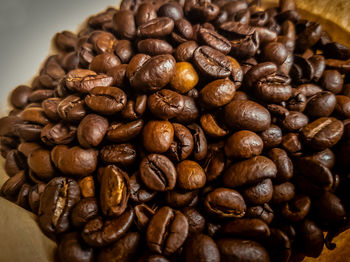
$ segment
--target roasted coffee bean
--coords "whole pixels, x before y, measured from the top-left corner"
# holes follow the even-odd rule
[[[59,103],[57,109],[58,114],[62,120],[64,120],[72,122],[76,122],[81,120],[86,114],[85,104],[83,99],[78,96],[74,95],[69,95],[71,96],[68,96]]]
[[[205,199],[204,204],[206,211],[218,217],[225,218],[239,218],[244,216],[246,209],[246,205],[242,196],[236,191],[232,189],[224,188],[217,188],[208,194]]]
[[[162,155],[156,154],[151,154],[144,158],[141,162],[139,172],[140,170],[140,177],[143,182],[149,189],[157,191],[163,191],[172,190],[175,186],[177,178],[177,172],[172,162],[166,157]]]
[[[201,166],[197,163],[193,161],[189,160],[184,160],[176,165],[177,179],[177,186],[182,189],[187,190],[193,190],[198,189],[204,186],[206,182],[206,176],[204,171]]]
[[[128,10],[120,10],[115,13],[113,20],[114,29],[117,33],[117,34],[123,38],[129,39],[133,39],[135,37],[136,33],[136,29],[134,16],[132,12]]]
[[[252,101],[248,100],[232,100],[229,104],[225,106],[225,120],[227,125],[232,128],[237,129],[246,129],[251,131],[258,132],[266,130],[270,125],[271,121],[271,117],[268,111],[262,106]]]
[[[261,138],[253,132],[245,130],[243,130],[235,133],[227,139],[224,147],[226,156],[231,159],[235,159],[250,158],[261,154],[263,149],[263,142]]]
[[[27,156],[33,151],[39,148],[41,148],[41,145],[37,143],[31,142],[22,142],[22,143],[18,145],[18,151],[22,153],[25,157],[29,157]]]
[[[5,165],[4,167],[7,175],[11,177],[15,175],[20,171],[26,169],[27,165],[27,162],[24,155],[22,153],[15,149],[9,151],[6,157]]]
[[[49,146],[57,145],[62,144],[68,144],[72,142],[75,138],[76,137],[77,129],[76,127],[65,122],[59,122],[55,124],[50,123],[43,128],[42,127],[40,136],[42,142]]]
[[[325,166],[330,169],[331,169],[334,167],[335,161],[335,156],[333,152],[329,149],[326,149],[322,151],[316,153],[311,156],[312,160],[313,160]]]
[[[201,90],[199,94],[201,103],[207,108],[211,108],[220,107],[225,105],[229,103],[233,98],[235,94],[235,86],[233,82],[228,79],[220,79],[212,82],[208,84]]]
[[[308,124],[308,117],[302,113],[301,113],[297,111],[289,111],[287,115],[286,114],[283,120],[282,120],[280,124],[283,129],[291,132],[300,130],[302,128]]]
[[[109,76],[103,74],[97,75],[94,71],[83,69],[77,69],[70,71],[65,77],[65,83],[68,88],[68,89],[79,92],[80,93],[87,93],[95,87],[110,86],[113,80],[113,78]]]
[[[23,123],[23,121],[17,116],[8,116],[0,118],[0,135],[3,136],[9,136],[11,137],[15,136],[15,125],[18,124]]]
[[[139,203],[147,202],[151,200],[155,197],[156,193],[157,192],[147,189],[141,180],[138,172],[131,176],[129,180],[130,186],[130,197],[134,202]]]
[[[213,114],[205,114],[201,116],[200,121],[202,127],[205,133],[209,136],[215,138],[223,137],[227,135],[228,133],[228,131],[219,125],[221,125],[222,124],[218,122],[217,117]]]
[[[267,251],[263,246],[258,243],[254,241],[229,238],[223,238],[225,239],[220,239],[216,242],[218,246],[220,253],[221,261],[225,262],[237,260],[238,261],[248,261],[265,262],[270,261],[269,255]]]
[[[350,97],[345,96],[341,95],[337,95],[336,98],[335,113],[341,117],[342,118],[350,118]]]
[[[101,87],[99,86],[92,89],[89,94],[85,97],[85,101],[86,105],[94,111],[104,115],[111,115],[116,113],[120,111],[125,107],[127,99],[126,94],[120,89],[116,87]]]
[[[298,222],[303,220],[308,214],[310,210],[311,204],[311,200],[308,196],[304,195],[296,195],[292,200],[283,204],[281,208],[281,215],[288,220],[292,222]]]
[[[258,183],[254,185],[246,187],[245,188],[241,190],[241,192],[246,202],[250,203],[251,204],[263,204],[268,202],[272,199],[274,191],[273,185],[271,179],[267,178],[269,179],[265,179]]]
[[[277,168],[277,174],[275,179],[279,182],[285,182],[290,179],[293,175],[293,165],[292,161],[284,150],[279,148],[274,148],[269,151],[268,151],[267,155],[275,164]]]
[[[322,231],[313,221],[309,220],[304,220],[304,221],[300,223],[296,229],[297,233],[297,239],[296,243],[298,243],[298,246],[303,253],[308,256],[313,257],[317,257],[321,254],[323,247],[324,243],[324,239]]]
[[[177,63],[176,64],[176,71],[173,77],[170,82],[171,87],[176,91],[183,94],[186,93],[196,86],[198,82],[199,78],[197,73],[191,64],[187,62],[179,62]]]
[[[20,118],[25,121],[27,121],[34,124],[45,125],[49,123],[49,121],[45,114],[43,109],[38,107],[31,107],[23,110],[20,114]]]
[[[270,206],[266,203],[264,205],[260,206],[252,206],[247,208],[246,213],[246,217],[253,218],[258,218],[264,221],[265,223],[270,224],[272,221],[274,217],[274,213]]]
[[[18,193],[23,185],[25,184],[26,180],[26,174],[24,170],[23,170],[21,171],[20,171],[16,174],[12,176],[2,185],[1,190],[1,195],[6,197],[7,198],[15,198],[15,197]]]
[[[28,156],[28,165],[31,170],[36,173],[36,175],[40,180],[44,181],[48,181],[54,177],[55,171],[50,156],[50,151],[45,149],[38,149],[31,152]]]
[[[95,197],[95,183],[92,176],[87,176],[79,180],[79,184],[81,193],[82,196],[86,198],[91,197]]]
[[[161,6],[158,11],[158,15],[161,17],[168,17],[174,20],[175,21],[180,19],[183,18],[184,15],[183,10],[181,5],[176,2],[168,2],[170,3],[166,3]]]
[[[100,156],[101,160],[105,163],[112,164],[116,164],[122,166],[128,166],[132,165],[135,161],[137,156],[136,148],[131,144],[111,144],[104,146],[100,151]]]
[[[97,199],[91,197],[89,198],[84,198],[79,201],[72,209],[70,217],[71,218],[71,222],[74,227],[80,228],[84,226],[89,220],[94,218],[97,217],[99,211]]]
[[[310,98],[305,109],[305,113],[309,116],[313,118],[326,117],[330,116],[335,108],[336,104],[336,96],[332,93],[327,91],[323,91],[316,94]]]
[[[157,121],[153,120],[148,122],[143,129],[142,134],[143,145],[147,151],[154,153],[163,153],[167,151],[170,147],[173,141],[174,133],[174,129],[171,123],[167,121]]]
[[[299,134],[295,133],[289,133],[285,135],[282,138],[281,146],[289,153],[295,154],[299,154],[297,153],[302,150],[302,145],[299,136]]]
[[[189,129],[193,137],[194,143],[193,155],[195,160],[199,161],[205,158],[207,154],[207,149],[208,149],[207,145],[207,141],[203,131],[201,127],[195,123],[187,126]]]
[[[91,148],[86,150],[76,146],[69,148],[66,146],[56,146],[51,152],[51,158],[57,168],[63,173],[72,176],[76,177],[80,177],[88,175],[94,172],[97,166],[97,152]]]
[[[64,51],[72,51],[75,49],[77,41],[78,40],[76,35],[73,33],[69,31],[64,31],[57,33],[55,36],[55,43],[58,48]]]
[[[108,128],[108,122],[105,118],[95,114],[89,114],[81,120],[77,130],[77,137],[80,145],[85,148],[94,147],[98,146],[101,142]]]
[[[171,18],[167,17],[161,17],[150,20],[149,22],[148,22],[141,25],[137,28],[137,35],[138,37],[149,38],[160,38],[170,34],[173,30],[174,26],[174,22]]]
[[[134,217],[134,213],[133,209],[127,209],[123,214],[118,217],[106,220],[103,220],[101,216],[90,220],[84,227],[81,234],[83,239],[89,246],[96,247],[101,247],[109,245],[117,241],[127,234],[128,231],[132,224]]]
[[[27,155],[22,152],[19,148],[18,141],[17,142],[14,138],[3,136],[4,137],[0,137],[0,151],[3,158],[6,158],[7,154],[13,149],[17,148],[19,152],[23,153],[26,157]],[[20,146],[22,144],[21,142]],[[17,147],[18,145],[18,149]]]
[[[147,244],[150,250],[156,253],[168,255],[172,254],[178,250],[182,246],[186,239],[188,235],[188,223],[186,218],[181,212],[172,210],[171,208],[164,206],[154,215],[149,224],[147,228],[146,237]]]
[[[190,62],[194,54],[194,51],[197,49],[198,45],[195,41],[188,41],[184,42],[177,47],[174,54],[175,57],[178,62]]]
[[[140,204],[136,206],[135,205],[134,211],[135,209],[135,223],[138,228],[140,231],[144,231],[147,227],[149,222],[155,213],[155,211],[153,210],[145,204]]]
[[[30,141],[35,141],[39,140],[41,132],[42,132],[43,128],[41,125],[33,124],[16,124],[15,127],[15,131],[20,138],[25,141],[32,142]]]
[[[135,88],[141,91],[148,92],[153,92],[159,90],[169,83],[176,71],[175,60],[172,55],[160,55],[150,58],[135,69],[129,77],[130,84]],[[128,68],[130,67],[131,63],[130,61]],[[129,70],[127,69],[127,75]]]
[[[65,232],[69,229],[69,215],[73,206],[80,200],[80,192],[79,187],[76,181],[69,178],[59,177],[54,178],[46,185],[45,189],[40,198],[40,204],[39,208],[38,213],[39,224],[41,228],[47,235],[52,236],[53,234],[57,234]]]
[[[46,184],[40,183],[39,183],[30,188],[28,195],[28,203],[30,208],[34,214],[37,214],[38,212],[40,201],[40,197],[46,186]]]
[[[92,60],[90,64],[89,69],[98,73],[105,73],[110,69],[120,64],[121,63],[118,57],[110,53],[102,53],[102,54],[95,56]]]
[[[322,150],[333,146],[339,141],[343,134],[344,127],[342,122],[334,118],[322,117],[307,125],[302,129],[301,134],[303,139],[307,145],[315,149]]]
[[[239,162],[232,164],[225,172],[223,176],[223,181],[224,185],[234,188],[234,187],[241,186],[247,184],[251,184],[256,183],[264,179],[269,178],[275,178],[277,173],[277,169],[275,164],[269,159],[263,156],[255,156],[255,157]]]
[[[110,246],[106,248],[102,249],[98,255],[97,260],[99,262],[112,262],[116,261],[116,259],[121,262],[125,262],[132,261],[133,258],[137,253],[140,243],[141,238],[139,233],[135,232],[129,232],[123,237],[121,239],[114,243]]]
[[[130,60],[134,55],[134,50],[131,41],[127,40],[118,40],[114,50],[115,53],[123,64],[128,63]]]
[[[332,92],[332,93],[336,94],[340,93],[343,87],[343,79],[341,75],[338,71],[334,70],[326,70],[323,75],[320,81],[321,86],[328,91]]]
[[[153,56],[165,54],[171,54],[173,51],[173,49],[171,45],[167,42],[163,40],[159,39],[156,39],[150,38],[148,39],[147,39],[139,41],[137,45],[138,49],[139,52],[147,54]]]
[[[129,178],[127,174],[116,166],[110,165],[104,168],[102,179],[100,191],[100,201],[101,209],[104,214],[108,216],[119,216],[124,212],[127,207],[128,200],[130,195],[130,189]]]
[[[272,201],[274,203],[280,203],[287,202],[295,197],[295,187],[292,183],[288,182],[286,182],[278,185],[274,185]]]
[[[289,261],[291,254],[291,241],[287,233],[282,230],[278,228],[270,228],[271,234],[268,239],[267,237],[266,245],[269,252],[270,256],[279,261]]]
[[[126,69],[128,65],[126,64],[121,64],[109,69],[106,73],[107,75],[113,77],[113,81],[112,84],[113,86],[122,87],[126,85]]]
[[[151,3],[144,3],[140,5],[135,15],[135,20],[137,25],[141,25],[146,23],[153,19],[157,18],[157,13],[154,7]]]
[[[180,124],[176,123],[173,124],[174,132],[174,139],[170,146],[168,153],[168,156],[174,161],[180,161],[185,159],[189,157],[192,152],[194,145],[193,138],[191,132],[184,126]]]
[[[136,137],[141,131],[145,122],[141,119],[130,122],[126,123],[112,123],[109,127],[106,135],[106,139],[113,142],[126,142]]]
[[[199,110],[195,101],[195,99],[189,96],[183,96],[184,103],[184,107],[181,113],[175,119],[174,117],[174,121],[182,123],[191,123],[195,121],[198,118],[199,114]]]
[[[204,216],[196,209],[192,207],[187,207],[183,209],[182,212],[186,217],[188,221],[189,227],[189,231],[190,235],[192,233],[196,234],[201,233],[204,231],[205,227],[205,223],[206,221]]]
[[[263,220],[255,218],[244,218],[240,219],[237,219],[233,221],[231,221],[224,225],[222,229],[221,230],[225,235],[229,235],[234,237],[238,237],[248,239],[258,239],[256,240],[267,238],[270,234],[270,229],[269,227]]]
[[[52,120],[57,121],[60,119],[57,109],[59,104],[62,100],[63,99],[59,98],[53,97],[55,98],[49,98],[44,100],[41,105],[44,111],[46,116]]]
[[[54,90],[44,89],[40,90],[36,90],[32,92],[31,93],[28,98],[30,102],[35,103],[41,102],[46,99],[53,97],[54,93]]]
[[[149,96],[147,101],[150,112],[155,116],[161,119],[167,120],[168,119],[175,117],[180,114],[183,109],[184,105],[183,98],[184,97],[176,92],[166,89],[163,89]]]
[[[230,76],[232,71],[232,65],[230,59],[223,54],[219,51],[208,46],[199,46],[195,51],[193,56],[193,60],[196,66],[202,74],[208,77],[213,78],[225,78]]]
[[[143,115],[146,110],[147,104],[147,96],[145,95],[139,95],[132,99],[130,99],[128,100],[126,105],[122,111],[121,110],[121,115],[124,119],[129,120],[134,120],[138,119]]]
[[[28,86],[24,85],[20,85],[13,90],[10,96],[10,101],[13,106],[17,108],[24,108],[28,103],[29,96],[31,92],[31,88]]]
[[[280,65],[284,63],[287,58],[288,54],[288,52],[284,45],[280,43],[276,42],[271,42],[264,47],[263,52],[264,60],[266,61],[270,61],[278,65]]]
[[[80,236],[79,233],[75,232],[71,232],[64,235],[63,236],[59,243],[57,251],[57,256],[60,261],[84,262],[90,262],[94,261],[95,254],[93,248],[92,248],[88,246],[82,241]]]
[[[172,191],[167,191],[165,195],[165,202],[170,206],[174,208],[180,208],[188,206],[195,200],[198,193],[197,191],[185,191],[185,192],[177,190],[170,190]]]
[[[332,223],[332,222],[336,223],[342,221],[345,217],[346,216],[344,207],[340,199],[335,195],[329,192],[324,193],[320,198],[315,199],[315,200],[312,204],[313,209],[318,217],[319,220],[326,223]]]
[[[220,255],[219,250],[216,244],[213,239],[206,235],[202,234],[199,234],[192,236],[187,240],[185,245],[184,248],[184,261],[188,261],[187,262],[191,261],[198,262],[198,261],[205,262],[211,261],[212,262],[219,262],[220,260]]]
[[[217,50],[226,55],[226,54],[230,53],[231,49],[231,45],[230,41],[213,30],[207,29],[203,27],[202,26],[199,30],[199,36],[200,40],[203,44],[211,47]]]
[[[259,134],[259,135],[263,142],[264,146],[264,148],[270,148],[278,146],[282,141],[282,131],[279,126],[274,125],[272,125],[264,131]]]

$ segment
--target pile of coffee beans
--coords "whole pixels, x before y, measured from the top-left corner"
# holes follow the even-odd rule
[[[48,57],[39,73],[30,86],[22,85],[15,88],[9,98],[14,108],[7,116],[0,119],[1,153],[6,160],[4,167],[9,178],[1,189],[1,195],[38,215],[38,223],[45,234],[58,242],[57,257],[60,262],[122,262],[126,261],[149,262],[189,261],[196,262],[242,261],[247,262],[286,261],[302,261],[305,256],[318,257],[325,246],[335,249],[333,238],[350,227],[350,48],[334,41],[319,23],[301,19],[294,0],[280,0],[280,6],[264,10],[259,0],[177,0],[123,0],[119,9],[111,8],[88,19],[86,25],[77,34],[67,31],[57,33],[54,39],[59,53]]]

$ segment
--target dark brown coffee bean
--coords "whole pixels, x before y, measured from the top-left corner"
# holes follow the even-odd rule
[[[130,60],[134,55],[134,50],[131,41],[127,40],[118,40],[114,50],[115,53],[119,58],[122,63],[128,63]]]
[[[128,200],[130,195],[130,189],[129,178],[127,174],[116,166],[110,165],[104,168],[102,179],[100,191],[100,203],[102,212],[107,216],[119,216],[124,212],[127,207]]]
[[[189,129],[193,137],[194,143],[193,155],[195,160],[199,161],[204,159],[206,157],[208,148],[207,146],[207,142],[206,138],[202,129],[199,125],[195,124],[192,124],[187,126]]]
[[[218,122],[217,117],[213,114],[208,113],[210,114],[205,114],[201,116],[200,121],[202,127],[205,133],[209,136],[215,138],[223,137],[227,135],[228,134],[228,130],[224,127],[220,127],[221,123]]]
[[[151,154],[146,157],[141,161],[140,168],[140,177],[143,182],[149,189],[157,191],[163,191],[172,190],[175,186],[176,182],[177,174],[176,170],[172,162],[166,157],[162,155],[155,154]]]
[[[235,93],[235,88],[236,90],[234,83],[228,79],[220,79],[212,82],[208,84],[201,90],[199,94],[201,103],[207,108],[211,108],[220,107],[225,105],[230,102],[233,98]]]
[[[308,196],[304,195],[296,195],[292,200],[288,202],[283,204],[281,208],[281,215],[286,219],[292,222],[298,222],[304,219],[308,214],[310,210],[311,204],[311,200]]]
[[[85,148],[94,147],[98,146],[101,142],[108,128],[108,122],[105,118],[95,114],[90,114],[83,118],[78,127],[77,132],[77,137],[80,145]]]
[[[96,217],[97,217],[99,209],[97,200],[95,198],[89,197],[91,198],[84,198],[79,201],[72,209],[70,217],[71,217],[71,221],[72,225],[78,228],[80,228],[84,226],[88,221]]]
[[[67,31],[63,31],[58,33],[57,33],[54,38],[55,43],[58,48],[64,51],[73,51],[76,47],[77,41],[78,41],[77,37],[73,32]]]
[[[263,142],[264,146],[264,148],[270,148],[278,146],[282,141],[282,131],[279,127],[275,125],[272,125],[264,131],[259,134],[259,135]]]
[[[168,156],[174,161],[180,161],[185,159],[189,157],[192,152],[194,144],[192,135],[190,131],[184,126],[180,124],[175,123],[173,124],[174,132],[174,139],[170,146],[168,153]]]
[[[27,156],[33,151],[41,147],[41,145],[37,143],[31,142],[23,142],[19,144],[17,150],[22,153],[25,157],[29,157]]]
[[[54,177],[55,171],[50,156],[50,152],[49,150],[41,149],[37,149],[29,154],[28,159],[28,165],[32,171],[34,171],[39,179],[43,181],[47,181]]]
[[[285,115],[284,119],[280,121],[280,124],[283,129],[289,131],[297,131],[299,130],[308,124],[308,117],[302,113],[301,113],[297,111],[291,111],[286,115]]]
[[[146,110],[147,104],[147,96],[145,95],[139,95],[135,97],[128,100],[126,105],[122,111],[121,110],[121,115],[124,119],[129,120],[134,120],[138,119],[143,115]]]
[[[170,34],[173,30],[174,26],[174,22],[171,18],[167,17],[160,17],[152,20],[139,26],[137,29],[137,35],[138,37],[149,38],[160,38]]]
[[[202,28],[199,29],[199,37],[201,42],[202,40],[203,45],[206,45],[218,50],[219,51],[225,55],[229,53],[231,49],[231,44],[229,40],[228,40],[224,37],[216,32],[212,30],[208,29],[202,27]]]
[[[255,218],[241,218],[243,219],[238,219],[229,222],[223,226],[222,231],[225,234],[235,237],[243,238],[248,239],[258,239],[256,240],[267,238],[270,234],[270,230],[268,226],[263,220]]]
[[[31,88],[29,86],[21,85],[19,86],[17,86],[12,92],[10,96],[10,101],[13,106],[17,108],[24,108],[28,103],[29,96],[31,92]]]
[[[288,54],[288,52],[284,45],[280,43],[276,42],[271,42],[264,47],[263,52],[264,60],[266,61],[270,61],[279,65],[283,64],[287,58]]]
[[[40,197],[46,186],[46,184],[41,183],[33,186],[30,190],[28,196],[28,203],[30,207],[30,208],[34,214],[37,214],[38,212],[40,201]]]
[[[188,234],[188,223],[186,218],[181,212],[172,210],[171,208],[164,206],[154,215],[149,224],[147,229],[146,238],[147,244],[150,250],[157,253],[162,254],[168,255],[172,254],[178,250],[182,246],[186,239]]]
[[[132,12],[128,10],[124,10],[120,9],[122,10],[117,11],[113,18],[113,21],[114,29],[120,37],[128,39],[132,39],[135,37],[136,33],[136,29],[134,16]]]
[[[134,202],[138,203],[142,203],[147,202],[151,200],[155,197],[156,193],[155,191],[152,191],[146,188],[142,181],[141,181],[139,173],[137,172],[131,176],[129,181],[130,185],[130,190],[131,192],[130,197]]]
[[[334,70],[326,70],[323,75],[320,81],[321,86],[328,91],[332,92],[332,93],[336,94],[340,93],[343,87],[343,83],[344,83],[343,79],[341,75],[338,71]]]
[[[138,66],[134,72],[129,77],[130,84],[137,89],[146,92],[153,92],[159,90],[169,83],[174,74],[176,70],[175,66],[176,62],[172,55],[159,55],[151,58],[146,61],[140,66]],[[128,68],[130,67],[131,63],[130,61]]]
[[[221,261],[226,262],[238,260],[236,261],[249,261],[262,262],[266,262],[270,261],[269,255],[267,251],[263,246],[258,243],[254,241],[248,240],[244,240],[229,238],[223,238],[225,239],[220,239],[216,242],[220,251]]]
[[[252,184],[260,181],[267,178],[272,178],[276,177],[277,171],[276,165],[269,159],[265,157],[261,156],[257,156],[247,160],[235,163],[228,168],[225,172],[223,178],[223,184],[229,187],[234,187],[241,186],[247,184]]]
[[[335,108],[337,102],[336,99],[335,95],[332,93],[327,91],[323,91],[316,94],[310,98],[305,109],[305,112],[308,116],[313,118],[326,117],[330,116]]]
[[[45,125],[49,123],[49,121],[44,112],[42,108],[38,107],[30,107],[32,108],[27,108],[23,110],[20,114],[20,118],[25,121],[31,122],[32,123],[41,125]]]
[[[142,131],[142,135],[143,145],[147,151],[154,153],[163,153],[167,151],[170,147],[173,141],[174,133],[174,129],[171,123],[167,121],[154,121],[154,120],[147,123]]]
[[[291,160],[283,149],[278,148],[274,148],[269,151],[268,151],[267,155],[275,164],[277,168],[277,172],[276,179],[279,182],[284,182],[290,179],[293,175],[293,164]]]
[[[298,246],[305,255],[312,257],[318,257],[321,253],[323,249],[324,241],[324,239],[322,231],[313,221],[309,220],[304,220],[297,228],[297,237],[298,235],[297,242],[296,242]]]
[[[336,98],[336,99],[335,113],[338,115],[342,118],[350,118],[350,97],[345,96],[341,95],[337,95]]]
[[[163,40],[159,39],[156,39],[150,38],[148,39],[147,39],[139,41],[137,45],[138,49],[139,52],[147,54],[153,56],[165,54],[171,54],[173,51],[173,49],[171,45],[167,42]]]
[[[126,64],[120,64],[108,70],[106,74],[109,76],[113,77],[113,80],[112,85],[118,87],[122,87],[126,85],[126,69],[128,65]]]
[[[109,76],[103,74],[97,75],[94,71],[83,69],[77,69],[70,71],[65,77],[65,83],[68,88],[68,89],[79,92],[80,93],[87,93],[95,87],[99,86],[100,87],[110,86],[113,80],[113,78]]]
[[[188,2],[184,7],[185,12],[196,21],[206,22],[214,20],[218,14],[220,10],[220,8],[215,4],[210,2],[206,3],[205,3],[198,1],[188,1]]]
[[[195,51],[193,57],[194,62],[196,66],[202,74],[208,77],[213,78],[225,78],[230,76],[232,71],[232,65],[230,59],[223,54],[219,51],[208,46],[199,46]]]
[[[195,41],[188,41],[184,42],[177,47],[175,51],[174,56],[178,62],[189,62],[192,58],[195,50],[197,49],[198,45]]]
[[[76,146],[69,148],[66,146],[56,146],[51,152],[51,158],[55,165],[59,170],[65,174],[70,175],[76,177],[80,177],[88,175],[95,171],[97,164],[97,152],[91,148],[86,150]]]
[[[144,3],[140,5],[135,15],[135,19],[136,23],[138,26],[146,23],[153,19],[157,18],[157,13],[154,7],[151,3]]]
[[[132,225],[134,217],[134,213],[133,209],[127,209],[123,214],[116,218],[110,219],[105,221],[100,217],[92,219],[85,225],[81,234],[83,239],[89,246],[96,247],[101,247],[109,245],[117,241],[127,234],[128,230]]]
[[[329,192],[324,193],[321,197],[316,199],[312,202],[313,208],[318,219],[326,223],[337,223],[343,220],[346,216],[344,207],[341,200],[335,195]]]
[[[189,231],[190,235],[192,233],[196,234],[201,233],[204,231],[205,227],[205,223],[206,221],[204,216],[196,209],[192,207],[187,207],[183,209],[182,212],[186,217],[188,221],[189,227]]]
[[[268,111],[262,106],[252,101],[248,100],[243,101],[241,100],[233,100],[229,104],[225,106],[225,120],[227,125],[232,128],[237,129],[246,129],[251,131],[258,132],[266,130],[270,125],[271,121],[271,117]]]
[[[70,232],[72,233],[65,234],[60,241],[58,247],[57,251],[57,255],[60,261],[85,262],[93,262],[95,257],[93,249],[85,244],[81,239],[79,233],[75,232]]]
[[[301,130],[302,137],[307,145],[315,149],[322,150],[333,146],[339,141],[343,134],[344,127],[342,122],[334,118],[322,117],[307,125]]]
[[[15,125],[18,124],[23,123],[23,122],[20,117],[16,116],[6,116],[1,118],[0,119],[0,135],[3,136],[8,136],[12,137],[15,136],[16,132],[15,131]]]
[[[158,15],[161,17],[168,17],[174,20],[175,21],[180,19],[183,18],[184,15],[183,10],[181,5],[176,2],[168,2],[170,3],[166,3],[161,6],[158,11]]]
[[[198,193],[197,191],[189,191],[185,192],[176,190],[170,190],[172,191],[167,191],[165,195],[165,202],[170,206],[174,208],[182,208],[188,206],[195,200]]]
[[[198,118],[199,114],[199,110],[194,99],[194,98],[187,96],[183,96],[184,103],[184,107],[181,114],[174,118],[174,121],[182,123],[191,123],[195,121]]]
[[[155,93],[148,97],[147,104],[148,102],[148,107],[151,112],[155,117],[166,120],[175,117],[181,113],[183,109],[184,105],[183,97],[182,95],[175,92],[167,89],[163,89]]]
[[[22,140],[27,141],[36,141],[40,139],[40,135],[43,129],[42,125],[32,124],[16,124],[15,127],[15,131],[16,133]]]
[[[274,217],[274,212],[272,208],[266,203],[264,205],[260,206],[254,206],[248,207],[246,212],[246,216],[250,218],[258,218],[264,221],[265,223],[270,224],[272,221]]]
[[[135,209],[135,223],[137,227],[140,231],[144,231],[147,227],[149,223],[149,222],[155,213],[155,211],[153,210],[145,204],[141,204],[136,206],[135,205],[134,211]]]
[[[141,119],[126,123],[113,123],[110,125],[106,135],[106,139],[113,142],[118,142],[118,143],[122,142],[126,142],[133,139],[134,138],[140,133],[143,127],[144,123],[145,122]]]
[[[261,154],[263,149],[263,142],[261,138],[253,132],[244,130],[242,131],[238,131],[228,138],[226,142],[224,147],[226,156],[231,159],[235,159],[250,158]]]
[[[205,185],[206,181],[206,176],[203,169],[202,168],[199,164],[193,161],[189,160],[184,160],[176,165],[177,179],[177,186],[182,189],[187,190],[193,190],[201,188]]]
[[[244,216],[246,209],[246,205],[242,196],[236,191],[232,189],[224,188],[216,188],[215,190],[209,193],[206,197],[204,202],[204,206],[207,212],[218,217],[225,218],[239,218]]]
[[[64,120],[74,122],[80,121],[86,114],[85,103],[83,99],[78,96],[74,95],[69,95],[71,96],[68,96],[59,103],[57,109],[58,114],[62,120]]]
[[[62,100],[63,99],[59,98],[53,97],[55,98],[49,98],[43,101],[41,105],[44,111],[46,116],[52,120],[57,121],[60,119],[57,109],[59,104]]]
[[[26,174],[24,170],[20,171],[16,174],[8,179],[6,181],[2,186],[0,191],[2,196],[4,196],[7,198],[11,198],[9,199],[16,197],[22,186],[25,184],[26,180]]]
[[[15,149],[12,150],[10,150],[7,155],[6,158],[5,166],[4,167],[7,175],[10,176],[10,177],[15,175],[20,171],[27,168],[27,162],[24,155],[22,153]]]
[[[65,232],[69,229],[69,215],[72,208],[80,199],[80,192],[79,187],[76,181],[72,179],[68,178],[60,177],[55,177],[46,185],[45,189],[40,198],[40,204],[38,214],[39,224],[41,228],[47,235],[52,236],[53,234],[57,234]]]
[[[244,198],[246,202],[257,205],[266,203],[270,201],[272,199],[274,191],[273,190],[273,185],[271,179],[267,178],[269,179],[265,179],[258,183],[254,185],[246,187],[245,188],[241,190],[242,195]]]
[[[129,232],[123,237],[121,239],[114,243],[110,246],[101,250],[97,258],[97,262],[114,262],[116,258],[121,262],[126,262],[133,261],[133,258],[136,256],[141,240],[140,234],[136,232]]]
[[[92,89],[89,94],[85,98],[85,102],[88,107],[97,112],[101,114],[107,115],[111,115],[116,113],[122,110],[126,106],[127,97],[123,90],[116,87],[106,87],[99,86]]]
[[[187,240],[185,245],[184,248],[184,261],[188,262],[190,261],[197,262],[201,261],[202,262],[219,262],[220,260],[220,255],[219,250],[215,243],[213,239],[206,235],[202,234],[198,234],[193,236],[192,236]]]
[[[68,144],[72,142],[75,138],[76,136],[77,128],[76,127],[65,122],[59,122],[55,124],[49,124],[44,127],[41,131],[41,133],[40,137],[42,142],[49,146],[57,145],[62,144]]]
[[[92,60],[90,64],[89,69],[98,73],[105,73],[110,69],[120,64],[122,64],[121,63],[118,57],[110,53],[102,53],[102,54],[95,56]]]
[[[270,236],[267,238],[266,245],[271,257],[275,258],[273,259],[278,259],[278,261],[289,261],[289,259],[291,255],[292,250],[291,249],[291,240],[285,231],[281,229],[277,228],[272,228],[270,229],[271,233]]]
[[[274,203],[280,203],[287,202],[295,197],[295,187],[292,183],[288,182],[286,182],[278,185],[274,185],[272,201]]]
[[[102,148],[100,152],[100,156],[101,160],[105,163],[111,164],[115,164],[123,166],[128,166],[132,165],[135,161],[137,156],[136,148],[131,144],[110,144],[103,147]]]
[[[50,98],[54,96],[54,90],[44,89],[40,90],[36,90],[30,93],[29,98],[28,96],[29,101],[33,103],[37,103],[41,102],[46,99]]]

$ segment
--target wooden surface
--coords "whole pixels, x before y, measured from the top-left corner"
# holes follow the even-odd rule
[[[55,243],[43,235],[38,226],[34,215],[27,211],[19,207],[0,197],[0,262],[52,262],[55,248]],[[298,6],[301,10],[303,17],[319,21],[327,31],[331,32],[335,40],[345,44],[350,44],[350,8],[350,0],[297,0]],[[316,259],[306,258],[304,262],[312,262],[316,261],[323,262],[345,262],[350,261],[350,229],[336,238],[337,247],[333,252],[325,249],[320,258]],[[5,171],[1,168],[0,173],[0,187],[6,179]],[[269,0],[263,1],[264,5],[276,4],[278,1]],[[3,159],[0,163],[3,167]]]

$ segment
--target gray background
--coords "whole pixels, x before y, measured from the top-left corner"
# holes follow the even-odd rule
[[[0,98],[0,112],[3,116],[7,109],[7,97],[9,92],[18,85],[23,84],[29,84],[34,75],[38,73],[39,68],[42,62],[49,53],[51,40],[56,32],[64,30],[76,30],[80,24],[84,21],[87,16],[102,11],[109,6],[117,6],[119,0],[0,0]]]

